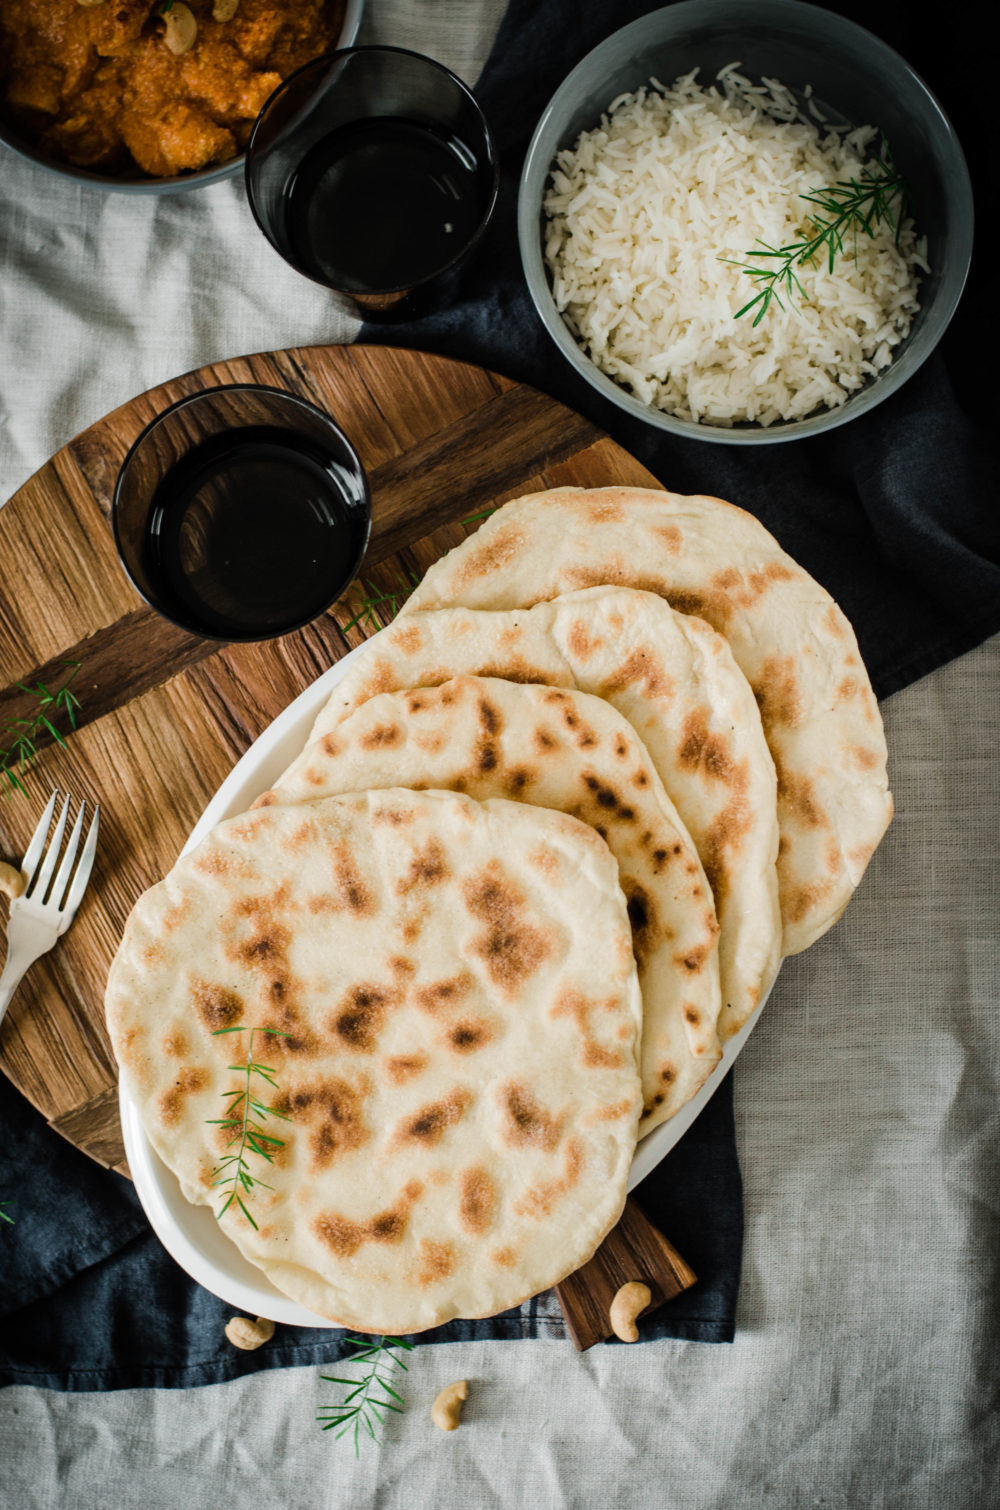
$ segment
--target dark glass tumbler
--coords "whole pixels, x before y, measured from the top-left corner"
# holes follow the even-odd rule
[[[489,127],[471,92],[456,76],[435,61],[399,48],[361,47],[325,55],[293,73],[267,101],[254,127],[246,157],[245,178],[252,213],[271,244],[297,271],[349,297],[367,318],[404,318],[442,301],[449,274],[480,239],[495,206],[499,181],[498,161]]]
[[[117,479],[112,508],[114,538],[125,572],[143,599],[162,616],[195,635],[229,641],[260,641],[299,629],[331,607],[355,577],[367,544],[372,517],[366,476],[352,445],[330,416],[290,393],[258,385],[233,385],[204,390],[172,405],[147,426],[130,449]]]

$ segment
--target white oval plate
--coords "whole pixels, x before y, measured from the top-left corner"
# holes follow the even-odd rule
[[[135,1187],[153,1229],[169,1253],[190,1276],[216,1296],[245,1311],[285,1324],[330,1328],[337,1324],[311,1313],[281,1293],[227,1236],[210,1208],[191,1204],[183,1195],[176,1177],[159,1158],[146,1136],[137,1109],[122,1078],[120,1082],[120,1111],[126,1152]],[[371,644],[371,640],[349,652],[293,701],[246,752],[212,798],[181,851],[187,854],[220,822],[247,810],[256,798],[271,787],[304,748],[311,727],[336,684],[354,661]],[[718,1088],[751,1033],[767,1000],[766,995],[743,1028],[724,1045],[721,1061],[699,1093],[672,1118],[655,1129],[638,1144],[627,1185],[630,1192],[649,1174],[687,1131]]]

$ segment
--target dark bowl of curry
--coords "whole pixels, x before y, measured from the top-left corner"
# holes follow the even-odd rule
[[[0,10],[0,140],[16,152],[65,178],[123,192],[160,193],[199,187],[239,173],[254,120],[268,97],[288,74],[321,53],[353,43],[359,26],[364,0],[171,0],[4,0]]]

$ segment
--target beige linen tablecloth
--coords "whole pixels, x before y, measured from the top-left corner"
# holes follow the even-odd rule
[[[739,1143],[746,1186],[747,1239],[736,1342],[730,1347],[668,1342],[575,1354],[567,1340],[422,1347],[411,1357],[406,1415],[391,1420],[381,1447],[366,1443],[359,1459],[315,1425],[316,1407],[339,1396],[312,1368],[266,1373],[204,1390],[63,1395],[27,1388],[0,1390],[0,1505],[18,1510],[170,1510],[237,1505],[425,1510],[599,1506],[732,1510],[740,1506],[984,1510],[1000,1502],[995,1466],[1000,1456],[996,1385],[1000,1014],[997,1006],[1000,693],[1000,641],[992,641],[884,704],[898,815],[846,917],[814,949],[785,965],[769,1006],[735,1072]],[[256,233],[240,186],[228,182],[191,195],[135,200],[65,187],[5,153],[0,163],[0,497],[5,498],[70,436],[131,395],[188,368],[253,350],[353,339],[357,327],[328,294],[288,271]],[[430,51],[473,81],[502,10],[502,0],[373,0],[364,35]],[[429,1407],[440,1385],[463,1376],[472,1383],[462,1429],[446,1437],[430,1426]]]

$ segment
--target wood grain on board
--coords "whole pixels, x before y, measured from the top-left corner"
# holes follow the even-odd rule
[[[588,1262],[554,1287],[572,1340],[577,1350],[583,1351],[614,1334],[610,1319],[611,1305],[620,1288],[631,1282],[644,1283],[650,1291],[650,1304],[640,1313],[645,1316],[696,1283],[698,1277],[673,1246],[649,1220],[635,1201],[629,1197],[620,1219]]]
[[[80,663],[72,686],[82,702],[76,731],[61,723],[67,747],[40,740],[37,762],[24,778],[29,795],[0,799],[0,857],[19,859],[53,786],[101,802],[101,842],[89,889],[71,930],[27,974],[0,1030],[0,1067],[61,1134],[103,1165],[127,1172],[117,1111],[116,1069],[104,1021],[103,996],[107,973],[129,911],[142,892],[168,872],[201,812],[235,762],[281,710],[323,671],[366,637],[363,629],[341,630],[358,612],[357,586],[315,624],[281,639],[254,645],[223,645],[191,636],[160,619],[140,602],[120,568],[108,523],[116,472],[137,435],[165,406],[193,392],[231,382],[259,382],[293,392],[333,414],[353,442],[368,473],[373,499],[373,529],[361,576],[382,592],[404,585],[477,526],[460,522],[521,493],[562,485],[658,484],[643,467],[585,420],[552,399],[482,369],[415,352],[354,346],[304,349],[252,356],[203,368],[142,394],[89,428],[58,453],[0,511],[0,727],[33,710],[17,682],[62,685],[66,661]]]

